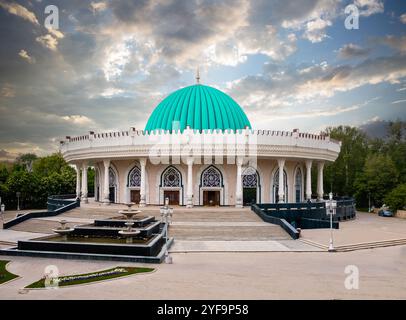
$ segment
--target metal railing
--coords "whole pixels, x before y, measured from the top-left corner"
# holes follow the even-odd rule
[[[76,195],[68,195],[56,195],[48,197],[47,202],[47,211],[28,212],[8,221],[3,224],[3,229],[7,229],[32,218],[48,217],[55,216],[80,206],[80,200],[76,199]]]

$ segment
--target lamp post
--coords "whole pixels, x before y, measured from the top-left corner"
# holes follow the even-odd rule
[[[368,212],[371,212],[371,208],[370,197],[370,191],[368,191]]]
[[[168,246],[168,224],[169,224],[172,217],[173,212],[173,208],[169,208],[169,198],[165,198],[165,204],[164,206],[160,208],[161,218],[161,222],[165,223],[164,224],[165,244],[165,263],[170,264],[172,264],[173,260],[171,256],[169,255]]]
[[[336,203],[337,202],[333,201],[333,194],[331,191],[329,194],[329,199],[328,204],[326,207],[327,214],[331,215],[330,216],[330,239],[328,251],[330,252],[334,252],[335,250],[333,243],[333,215],[335,215],[336,211]]]
[[[1,212],[0,217],[0,229],[3,229],[4,227],[4,217],[3,219],[5,209],[5,205],[3,204],[1,204],[0,207]]]
[[[19,203],[19,199],[21,195],[21,192],[16,192],[17,202],[17,211],[21,210],[20,209]]]

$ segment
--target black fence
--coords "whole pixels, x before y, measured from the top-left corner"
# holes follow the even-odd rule
[[[268,222],[280,225],[293,239],[297,239],[299,236],[299,232],[297,228],[305,229],[324,228],[330,228],[330,216],[327,214],[325,202],[306,202],[304,203],[287,203],[265,204],[256,204],[251,206],[251,209],[265,221]],[[354,219],[356,215],[355,203],[354,199],[336,199],[337,206],[336,209],[336,213],[333,217],[333,228],[339,229],[339,221]]]
[[[80,200],[76,199],[76,195],[57,195],[48,197],[47,204],[47,211],[28,212],[17,217],[4,223],[3,226],[4,229],[7,229],[32,218],[48,217],[55,216],[80,206]]]

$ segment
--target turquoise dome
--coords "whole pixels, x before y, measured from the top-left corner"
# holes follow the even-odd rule
[[[175,91],[158,104],[149,118],[145,128],[146,131],[179,129],[182,131],[189,125],[191,129],[200,130],[213,130],[217,129],[224,130],[230,129],[235,130],[240,129],[251,128],[251,124],[241,107],[229,96],[217,89],[205,85],[197,84]]]

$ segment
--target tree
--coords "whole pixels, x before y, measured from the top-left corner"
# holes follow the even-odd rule
[[[391,210],[395,211],[396,210],[401,209],[405,209],[406,207],[406,183],[399,185],[390,192],[385,196],[385,204],[387,204]]]
[[[354,180],[355,182],[356,173],[362,171],[368,148],[368,141],[366,135],[357,128],[348,126],[339,126],[337,127],[331,127],[327,128],[325,133],[329,135],[333,139],[341,141],[341,151],[335,162],[326,164],[324,175],[324,190],[328,190],[341,195],[353,195],[355,191]]]
[[[44,157],[40,158],[34,162],[33,167],[33,172],[38,175],[45,176],[50,174],[54,172],[61,173],[63,168],[69,166],[64,159],[60,153],[54,153],[54,154]]]
[[[31,172],[34,161],[38,158],[37,155],[36,155],[32,153],[27,153],[19,156],[16,160],[16,162],[25,168],[27,172]]]
[[[392,159],[400,175],[400,182],[406,183],[406,123],[399,120],[394,122],[390,122],[388,132],[388,141],[383,151],[387,153]]]
[[[398,172],[394,163],[388,155],[380,154],[374,154],[367,157],[363,170],[359,172],[355,181],[354,185],[356,189],[355,195],[358,205],[365,206],[370,195],[372,203],[376,206],[382,206],[385,195],[396,186],[398,179]]]

